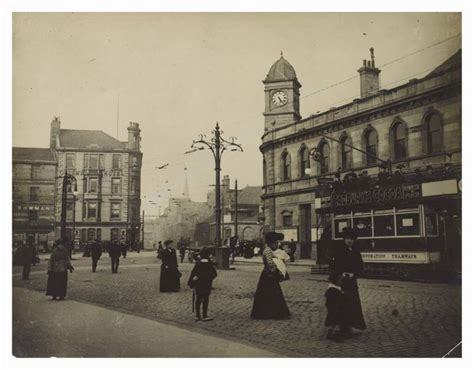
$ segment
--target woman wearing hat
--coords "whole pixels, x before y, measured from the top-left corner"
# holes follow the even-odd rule
[[[344,319],[341,328],[341,333],[350,338],[353,334],[352,327],[361,330],[367,329],[362,311],[361,303],[359,295],[357,279],[363,272],[363,261],[356,242],[358,235],[356,230],[351,228],[344,228],[343,233],[344,242],[343,245],[336,246],[334,252],[329,261],[329,272],[341,274],[343,278],[341,286],[344,293]]]
[[[283,234],[272,232],[265,233],[265,246],[262,255],[264,267],[258,283],[252,308],[251,317],[255,319],[290,319],[290,313],[281,289],[280,282],[285,278],[279,272],[277,267],[273,259],[273,253],[278,247],[278,241],[283,239]]]
[[[164,242],[165,247],[161,254],[162,263],[161,267],[160,280],[160,292],[178,292],[180,288],[180,280],[181,274],[178,270],[178,266],[176,250],[170,246],[174,241],[168,240]]]
[[[62,240],[58,240],[57,244],[52,253],[48,262],[48,275],[46,296],[52,296],[53,300],[59,299],[63,301],[67,291],[68,269],[71,273],[74,269],[70,262],[69,253]]]

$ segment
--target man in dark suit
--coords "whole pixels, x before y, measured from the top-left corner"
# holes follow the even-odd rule
[[[109,248],[109,255],[111,259],[112,274],[113,273],[118,273],[119,261],[121,253],[121,247],[118,241],[114,240],[116,241],[113,241]]]
[[[94,241],[90,247],[90,253],[92,261],[92,272],[95,274],[98,262],[102,254],[102,247],[99,241]]]
[[[31,266],[33,262],[35,255],[35,250],[33,246],[34,245],[28,244],[30,243],[23,242],[22,249],[22,253],[23,271],[22,276],[23,280],[29,280],[29,275],[31,270]]]

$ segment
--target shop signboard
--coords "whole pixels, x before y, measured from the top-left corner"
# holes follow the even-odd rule
[[[321,205],[322,207],[326,206],[337,207],[353,206],[364,205],[383,204],[387,202],[393,202],[411,199],[421,198],[421,188],[420,184],[409,184],[411,185],[401,184],[397,185],[382,187],[378,187],[371,189],[357,191],[353,192],[335,193],[326,199],[322,200]]]

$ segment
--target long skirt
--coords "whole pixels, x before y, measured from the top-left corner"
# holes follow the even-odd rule
[[[351,281],[345,284],[343,283],[342,287],[344,294],[344,299],[345,303],[344,307],[344,318],[343,322],[344,326],[349,326],[357,329],[362,330],[366,329],[366,324],[363,315],[359,293],[358,288],[357,279],[351,279]]]
[[[281,319],[286,319],[290,318],[290,313],[282,292],[278,278],[269,273],[264,270],[261,275],[258,283],[251,314],[251,317],[255,319],[272,319],[276,320]]]
[[[68,272],[67,271],[63,272],[50,272],[48,276],[47,285],[46,295],[56,297],[65,297],[67,292],[67,286]]]
[[[177,269],[167,269],[162,266],[160,276],[160,292],[178,292],[180,288],[180,275],[181,275]]]

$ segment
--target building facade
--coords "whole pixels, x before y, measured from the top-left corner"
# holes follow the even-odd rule
[[[260,186],[246,186],[241,189],[235,189],[235,186],[231,186],[231,182],[229,176],[225,175],[222,180],[221,187],[221,193],[222,205],[221,203],[222,215],[221,226],[222,230],[221,234],[223,241],[231,237],[236,235],[236,225],[235,218],[237,213],[237,234],[241,240],[254,240],[262,236],[263,225],[261,221],[262,200],[261,199],[262,190]],[[210,244],[214,243],[215,235],[215,217],[210,217],[206,222],[208,225],[207,231],[208,239],[200,237],[199,239],[206,243]],[[207,194],[208,204],[211,209],[215,209],[215,189]],[[202,224],[200,230],[207,230]]]
[[[75,246],[94,240],[110,241],[115,240],[122,240],[127,242],[134,249],[141,238],[140,191],[142,156],[140,145],[141,138],[139,124],[131,122],[128,128],[128,142],[122,142],[99,130],[77,130],[61,129],[60,118],[56,118],[51,122],[50,147],[56,153],[57,161],[56,197],[55,217],[56,237],[60,237],[63,177],[66,173],[75,177],[75,182],[67,187],[66,239],[74,241]]]
[[[448,261],[451,268],[460,269],[460,245],[461,107],[461,50],[423,78],[411,80],[407,83],[388,90],[381,89],[379,77],[381,70],[376,67],[372,48],[371,59],[364,61],[360,70],[360,97],[350,103],[301,119],[299,111],[299,90],[301,86],[292,65],[282,57],[274,63],[263,82],[265,87],[264,132],[260,149],[263,155],[265,228],[283,232],[286,239],[294,239],[298,244],[297,257],[324,260],[323,251],[316,247],[318,240],[341,241],[341,230],[347,226],[358,228],[365,261],[370,270],[391,271],[401,274],[405,271],[429,269]]]
[[[55,181],[57,165],[54,151],[48,148],[28,148],[14,147],[12,154],[12,197],[13,203],[12,210],[13,242],[18,244],[26,242],[37,246],[40,251],[51,249],[55,236]]]

